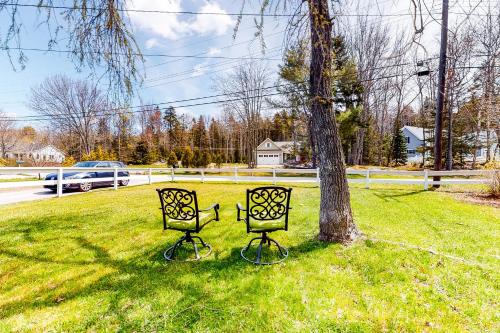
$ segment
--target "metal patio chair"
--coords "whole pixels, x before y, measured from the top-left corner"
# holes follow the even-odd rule
[[[282,246],[275,240],[269,237],[268,233],[280,230],[288,231],[288,214],[290,209],[290,198],[292,189],[276,186],[254,188],[256,189],[247,190],[246,201],[246,210],[239,202],[237,205],[237,221],[243,220],[246,224],[247,233],[260,233],[262,236],[253,238],[241,251],[241,256],[246,260],[253,263],[261,265],[268,265],[278,263],[282,261],[288,257],[288,250]],[[262,261],[263,246],[267,244],[270,249],[272,244],[276,245],[278,250],[278,260],[266,261]],[[256,250],[255,259],[251,259],[248,252],[254,240],[261,240]],[[245,212],[245,217],[241,217],[241,212]]]
[[[187,259],[183,261],[198,260],[209,255],[212,250],[210,244],[206,243],[198,236],[193,236],[192,233],[199,233],[206,225],[212,221],[219,221],[219,204],[217,203],[205,209],[199,209],[196,192],[177,188],[164,188],[157,190],[161,203],[164,230],[170,229],[180,231],[186,233],[175,244],[167,249],[164,253],[164,258],[169,261],[175,260],[174,257],[177,249],[181,247],[183,243],[192,243],[195,254],[195,259]],[[207,248],[209,252],[201,256],[199,250],[198,245],[202,245],[202,249]],[[198,244],[195,239],[199,240]]]

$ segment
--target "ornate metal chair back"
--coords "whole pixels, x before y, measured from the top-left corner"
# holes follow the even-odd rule
[[[169,229],[167,226],[167,219],[174,219],[180,221],[189,221],[195,218],[196,220],[196,231],[199,232],[199,218],[197,197],[195,191],[189,191],[184,189],[172,188],[157,189],[160,199],[164,226],[164,230]]]
[[[284,217],[285,221],[285,226],[284,230],[287,230],[288,226],[288,213],[290,209],[290,197],[292,189],[276,186],[270,186],[266,187],[260,187],[251,190],[247,189],[247,196],[246,201],[247,211],[247,232],[249,231],[250,217],[256,220],[265,221],[277,220]]]

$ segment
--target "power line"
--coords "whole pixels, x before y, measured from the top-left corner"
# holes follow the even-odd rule
[[[242,16],[275,17],[295,17],[297,14],[280,14],[252,13],[244,12],[238,13],[216,12],[185,11],[173,11],[150,9],[152,10],[143,9],[117,8],[117,12],[134,13],[159,14],[197,15],[206,15],[229,16],[234,16],[238,17]],[[64,6],[37,4],[6,3],[2,6],[19,7],[24,7],[42,9],[78,10],[95,11],[101,11],[108,10],[107,8],[91,7]],[[335,16],[356,17],[360,16],[363,17],[367,16],[370,17],[392,17],[404,15],[405,16],[409,16],[413,14],[348,14],[345,13],[341,14],[334,14]]]
[[[218,94],[214,95],[185,99],[169,101],[157,103],[149,104],[145,104],[127,107],[130,109],[156,107],[161,105],[181,103],[182,102],[187,102],[206,99],[226,96],[240,93],[244,93],[259,90],[266,90],[276,88],[282,86],[289,85],[287,84],[283,84],[279,85],[275,85],[256,89],[251,90],[239,91],[231,93]],[[49,116],[31,115],[25,116],[16,118],[8,117],[0,117],[0,119],[18,120],[20,119],[29,118],[33,119],[47,117],[45,118],[49,119],[53,118]],[[118,108],[104,109],[98,112],[116,111],[120,111],[124,110],[123,106],[122,108]],[[128,113],[141,113],[151,111],[149,110],[137,110],[133,111],[128,111]],[[104,116],[113,115],[108,113],[109,114],[101,114]],[[176,108],[178,106],[173,106]]]
[[[207,59],[222,59],[245,60],[282,60],[280,59],[276,59],[261,57],[239,57],[217,56],[210,56],[188,55],[177,55],[161,54],[157,54],[125,53],[119,53],[113,52],[114,55],[132,56],[153,57],[178,58],[184,58]],[[62,50],[48,49],[34,48],[12,47],[0,47],[0,50],[17,50],[24,51],[45,52],[75,54],[81,52],[77,52],[70,50]],[[105,52],[93,51],[85,51],[81,53],[92,54],[102,54]]]
[[[144,9],[116,8],[117,12],[133,13],[156,14],[194,15],[204,15],[227,16],[231,16],[242,17],[246,16],[257,17],[295,17],[297,14],[280,14],[276,13],[272,14],[243,12],[239,13],[217,12],[184,11],[173,11],[150,9],[152,10]],[[21,7],[41,9],[77,10],[96,11],[101,11],[108,10],[108,8],[92,7],[65,6],[59,5],[29,4],[11,3],[6,3],[1,6],[17,7]],[[390,17],[413,16],[413,13],[385,14],[380,13],[376,14],[361,13],[363,14],[336,13],[332,15],[340,17]],[[450,12],[450,14],[461,15],[467,15],[485,16],[481,14],[457,12]],[[434,12],[434,14],[442,14],[439,12]]]
[[[173,104],[181,102],[186,102],[219,97],[260,90],[266,90],[276,88],[282,86],[286,86],[291,84],[284,84],[280,85],[277,85],[261,88],[230,93],[207,96],[188,99],[158,103],[134,106],[128,108],[140,108],[155,107],[167,104]],[[234,101],[244,100],[246,98],[270,97],[271,96],[281,95],[282,93],[278,92],[258,96],[230,99],[212,101],[199,103],[180,105],[174,105],[173,108],[182,108],[207,105],[219,104]],[[63,119],[62,115],[56,116],[48,116],[33,115],[29,116],[25,116],[16,118],[8,117],[0,117],[0,119],[4,119],[12,121],[44,121],[52,119]],[[400,72],[399,74],[389,75],[362,80],[358,81],[361,83],[397,77],[405,74]],[[128,114],[148,112],[152,110],[134,110],[132,111],[127,111]],[[112,111],[117,111],[124,110],[124,108],[114,108],[107,110],[102,110],[99,112]],[[96,117],[103,117],[112,115],[115,113],[105,113],[97,115],[92,115]],[[411,73],[410,76],[415,74]],[[161,108],[164,110],[167,108]]]

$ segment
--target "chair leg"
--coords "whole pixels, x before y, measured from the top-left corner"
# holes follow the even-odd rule
[[[198,253],[198,248],[195,241],[193,240],[191,240],[191,242],[193,245],[196,257],[196,260],[199,260],[200,258],[199,251]]]
[[[282,256],[288,256],[288,250],[280,245],[276,240],[269,238],[269,245],[271,242],[274,243],[276,245],[279,251]]]
[[[191,236],[191,238],[196,239],[198,239],[203,246],[204,247],[208,246],[207,245],[199,236]]]
[[[200,237],[196,236],[191,236],[190,232],[186,232],[186,234],[179,239],[175,244],[167,249],[164,253],[164,258],[168,261],[196,261],[208,256],[212,250],[210,244],[204,242]],[[186,243],[191,243],[193,246],[195,254],[195,259],[175,260],[175,253],[178,248],[181,247],[183,242]],[[205,255],[200,255],[200,251],[197,245],[201,245],[203,249],[204,248],[208,248],[208,253],[204,254]],[[198,239],[200,243],[199,244],[193,239]]]
[[[284,261],[288,256],[288,250],[282,246],[276,241],[268,237],[266,233],[262,233],[262,236],[251,239],[249,243],[241,250],[241,254],[242,258],[248,261],[258,265],[269,265],[278,263]],[[279,254],[279,260],[266,262],[267,261],[262,261],[262,254],[263,247],[267,243],[269,248],[273,244],[278,248]],[[246,254],[251,247],[253,241],[257,240],[258,239],[261,241],[257,247],[256,253],[255,260],[250,259]]]
[[[182,245],[182,242],[186,239],[186,235],[184,235],[172,246],[167,249],[164,253],[164,258],[169,261],[173,260],[173,257],[175,253],[175,250]]]
[[[267,243],[266,242],[265,238],[262,238],[262,239],[257,249],[257,253],[256,260],[255,259],[256,264],[260,264],[261,260],[262,250],[263,244]]]

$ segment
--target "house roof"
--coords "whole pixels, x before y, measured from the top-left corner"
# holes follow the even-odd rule
[[[262,150],[280,150],[284,153],[290,154],[293,153],[294,142],[292,141],[272,141],[271,139],[267,138],[257,147],[257,151]],[[272,146],[270,147],[266,147],[263,145],[267,142],[270,142]],[[300,146],[300,144],[296,142],[296,145]]]
[[[487,141],[487,131],[480,131],[478,137],[478,141],[483,144],[485,144]],[[496,143],[497,137],[496,133],[493,129],[491,132],[490,130],[490,135],[489,139],[491,144],[495,144]],[[474,140],[476,137],[476,133],[474,132],[475,133],[470,133],[463,136],[462,135],[462,139],[470,140]]]
[[[18,153],[30,153],[37,152],[43,149],[47,148],[51,148],[63,155],[65,155],[61,150],[57,148],[52,145],[46,145],[34,142],[17,142],[10,150],[9,148],[9,152]]]
[[[423,141],[424,139],[424,128],[417,127],[411,126],[404,126],[401,130],[405,129],[408,131],[413,135],[419,140]],[[432,129],[425,129],[425,134],[430,135],[432,135]]]

